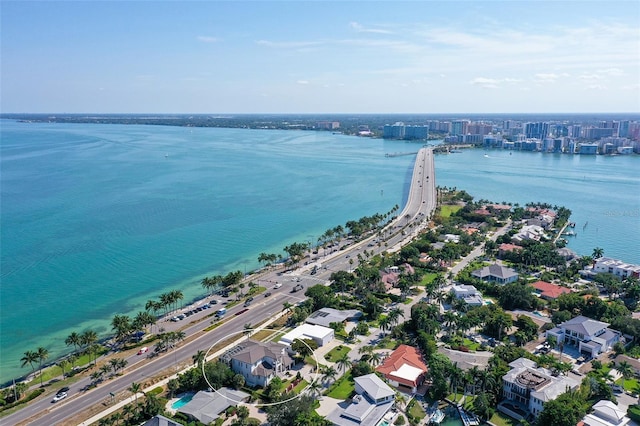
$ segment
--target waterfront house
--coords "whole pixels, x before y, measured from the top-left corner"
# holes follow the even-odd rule
[[[608,329],[608,323],[599,321],[583,316],[579,316],[562,323],[557,327],[546,331],[546,337],[554,337],[558,343],[562,342],[565,345],[576,346],[580,353],[590,358],[594,358],[610,350],[614,344],[620,340],[621,334],[619,331]]]
[[[326,417],[333,425],[340,426],[373,426],[378,425],[381,420],[392,407],[395,400],[395,392],[374,373],[354,378],[356,395],[352,399],[350,404],[343,408],[339,406]]]
[[[223,387],[213,392],[200,391],[194,395],[192,399],[186,404],[178,409],[177,411],[184,414],[189,418],[205,424],[209,424],[215,422],[219,415],[224,412],[227,408],[238,405],[238,403],[243,402],[249,399],[250,395],[244,392]]]
[[[382,364],[375,369],[383,375],[390,385],[405,393],[417,393],[425,378],[428,368],[417,348],[402,344],[387,357]]]
[[[517,281],[518,277],[518,273],[511,269],[498,264],[491,264],[491,265],[472,271],[471,275],[484,281],[495,282],[501,284],[505,284]]]
[[[287,352],[286,347],[272,342],[260,342],[252,340],[248,340],[241,343],[223,354],[220,359],[229,365],[234,372],[242,375],[245,379],[246,385],[264,387],[268,385],[271,380],[279,374],[293,367],[294,361]]]
[[[512,369],[503,376],[503,395],[505,400],[498,405],[498,409],[508,415],[518,420],[527,418],[530,414],[537,417],[543,409],[544,403],[553,400],[570,389],[577,389],[580,385],[580,380],[572,376],[554,375],[550,370],[537,366],[534,361],[524,358],[520,358],[508,364]]]
[[[538,241],[542,240],[547,239],[544,228],[540,226],[536,225],[523,225],[520,229],[516,234],[512,236],[512,241],[520,242],[526,240],[531,240]]]
[[[640,265],[631,264],[615,259],[606,257],[602,257],[595,260],[592,270],[594,274],[601,273],[609,273],[623,279],[630,277],[640,278]]]

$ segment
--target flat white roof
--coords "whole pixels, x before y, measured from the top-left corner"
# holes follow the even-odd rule
[[[410,381],[414,381],[424,372],[420,369],[412,366],[408,364],[404,364],[396,371],[391,372],[392,375]]]
[[[296,339],[317,339],[324,340],[328,336],[335,332],[333,329],[326,327],[306,323],[299,326],[282,336],[279,343],[283,343],[289,345]]]

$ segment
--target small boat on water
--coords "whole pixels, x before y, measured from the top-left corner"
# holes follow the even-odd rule
[[[445,416],[444,412],[438,408],[438,402],[436,401],[431,405],[427,411],[427,415],[426,418],[427,424],[432,425],[438,425],[444,420]]]

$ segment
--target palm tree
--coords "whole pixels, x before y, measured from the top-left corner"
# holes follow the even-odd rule
[[[47,360],[49,356],[49,352],[46,348],[42,347],[39,347],[36,352],[38,359],[39,364],[41,388],[43,385],[43,377],[42,373],[43,363]]]
[[[633,368],[629,362],[625,361],[622,361],[618,363],[618,364],[615,368],[623,377],[626,380],[631,379],[629,378],[633,377],[634,372]]]
[[[338,369],[342,370],[343,374],[350,366],[351,368],[351,361],[348,355],[348,353],[344,353],[337,361],[336,364],[338,367]]]
[[[129,390],[134,396],[135,394],[135,399],[136,407],[138,404],[138,393],[140,393],[141,389],[141,385],[140,383],[132,382],[130,387],[126,390]]]
[[[27,365],[27,364],[31,366],[32,370],[32,374],[35,373],[35,368],[34,363],[38,362],[39,358],[38,353],[33,351],[25,351],[21,360],[21,367],[23,367]]]
[[[307,388],[308,392],[312,397],[317,398],[321,395],[321,393],[322,385],[317,381],[315,380],[310,383],[309,384]]]
[[[293,306],[292,304],[288,302],[284,302],[283,305],[283,311],[287,311],[291,309]]]
[[[202,368],[206,358],[206,352],[202,350],[198,350],[192,357],[193,363],[197,366],[199,370],[202,370]]]
[[[593,249],[592,258],[594,259],[598,259],[604,256],[604,251],[602,248],[598,247],[597,247]]]
[[[337,376],[337,372],[334,367],[330,366],[326,366],[322,368],[322,381],[324,382],[328,382],[331,380],[335,380],[336,376]]]
[[[253,332],[251,323],[246,323],[245,325],[244,323],[244,327],[243,334],[249,336],[250,336],[252,332]]]
[[[63,377],[63,380],[66,379],[65,368],[69,365],[69,361],[67,358],[63,358],[57,362],[57,365],[61,368]]]
[[[388,315],[389,320],[395,325],[397,325],[399,321],[400,317],[404,318],[404,314],[403,310],[397,307],[392,309],[391,310]]]
[[[379,320],[379,326],[381,330],[382,330],[384,334],[391,329],[392,325],[389,315]]]
[[[77,348],[82,345],[81,335],[76,332],[72,332],[65,340],[65,345],[69,346],[73,345],[74,349],[74,353],[77,352]]]
[[[90,352],[98,338],[96,332],[92,330],[87,330],[81,334],[80,337],[80,341],[84,349],[89,351]],[[95,357],[94,359],[94,365],[95,363]]]

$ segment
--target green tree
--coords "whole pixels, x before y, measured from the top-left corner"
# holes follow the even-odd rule
[[[348,353],[344,353],[336,362],[337,368],[343,372],[344,372],[349,368],[351,367],[351,361],[348,355]]]
[[[25,351],[21,360],[21,367],[25,367],[28,364],[32,369],[32,374],[35,373],[35,365],[39,360],[39,356],[37,352],[38,351]]]
[[[39,364],[39,373],[41,386],[43,386],[43,379],[42,370],[44,362],[48,359],[49,355],[49,351],[45,348],[43,347],[39,347],[36,351],[37,357]]]
[[[538,418],[536,424],[539,426],[575,426],[579,420],[583,418],[586,413],[585,400],[576,392],[568,392],[561,395],[554,400],[546,402],[543,409]]]
[[[312,339],[294,339],[291,345],[291,349],[301,356],[300,357],[304,358],[307,356],[312,354],[314,350],[318,348],[318,344]]]

